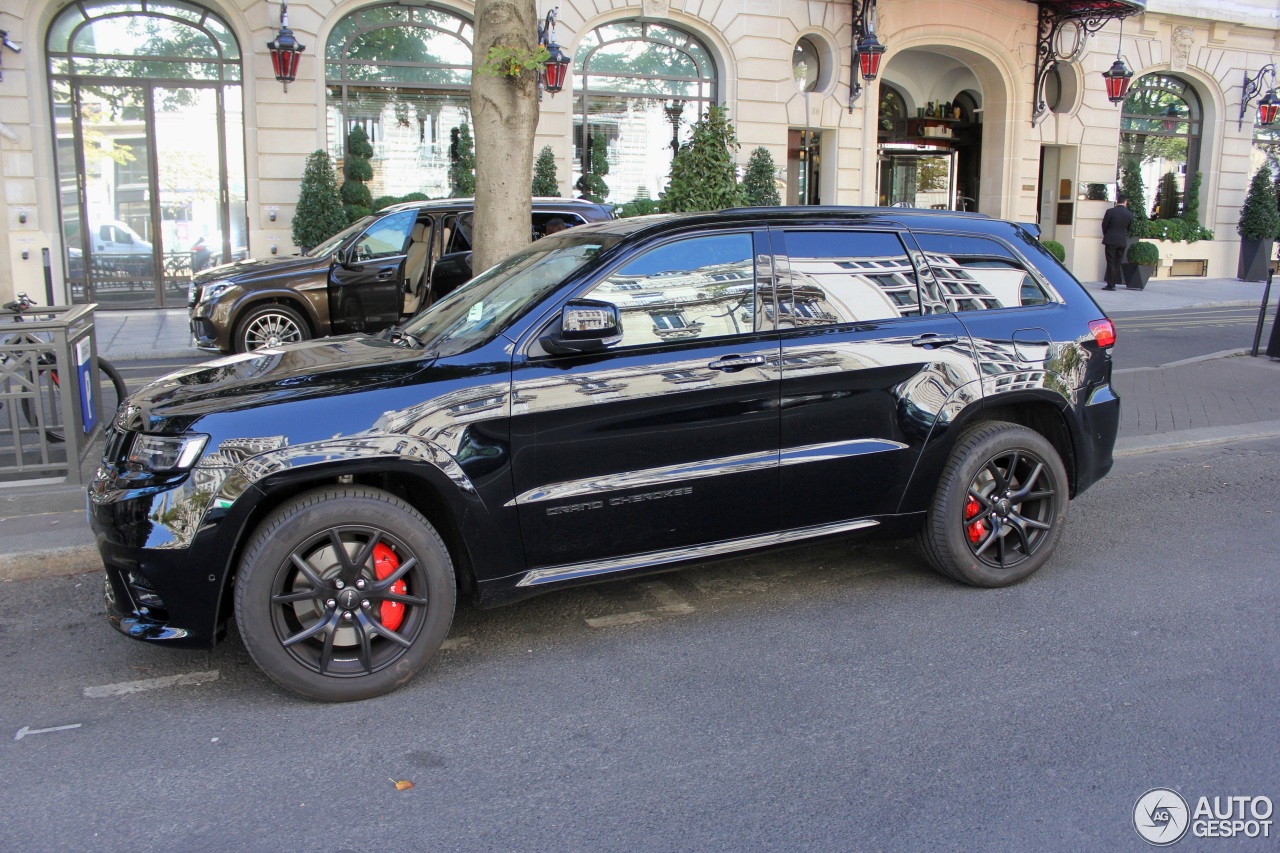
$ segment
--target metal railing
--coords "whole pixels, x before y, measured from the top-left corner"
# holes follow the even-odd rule
[[[0,485],[37,480],[82,483],[81,467],[102,426],[94,320],[95,304],[71,306],[55,306],[23,314],[0,309]]]

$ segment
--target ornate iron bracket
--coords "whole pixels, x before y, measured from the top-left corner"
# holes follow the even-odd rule
[[[854,106],[863,91],[859,58],[859,47],[868,34],[872,32],[872,20],[877,0],[850,0],[853,16],[852,23],[853,31],[852,35],[850,71],[851,75],[848,111],[852,114]]]
[[[1269,91],[1276,89],[1276,76],[1277,70],[1275,64],[1269,63],[1261,68],[1254,77],[1249,76],[1247,70],[1244,74],[1244,81],[1242,85],[1242,96],[1238,126],[1238,131],[1243,129],[1243,119],[1247,113],[1253,100],[1264,88],[1262,80],[1266,74],[1270,76],[1271,85],[1265,88]]]
[[[1061,62],[1068,63],[1075,62],[1084,51],[1089,36],[1097,32],[1110,21],[1117,20],[1145,11],[1145,0],[1039,0],[1033,102],[1032,125],[1036,126],[1049,112],[1045,91],[1048,78],[1055,65]],[[1073,40],[1068,46],[1063,44],[1068,36]]]

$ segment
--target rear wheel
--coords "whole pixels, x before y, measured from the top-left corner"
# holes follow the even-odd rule
[[[273,303],[253,308],[236,324],[233,345],[236,352],[246,352],[262,348],[303,341],[310,338],[309,328],[304,318],[294,309],[286,305]]]
[[[977,586],[996,587],[1013,584],[1029,576],[1048,560],[1056,546],[1066,519],[1069,498],[1066,471],[1054,447],[1042,435],[1022,426],[1002,421],[978,425],[961,435],[943,471],[935,497],[918,538],[923,554],[937,570],[957,580]]]
[[[255,532],[240,564],[235,593],[235,614],[246,646],[259,666],[282,686],[302,695],[326,701],[348,701],[378,696],[400,687],[420,671],[441,647],[451,624],[456,598],[452,562],[438,534],[421,514],[400,499],[376,489],[352,486],[326,488],[306,493],[275,511]]]

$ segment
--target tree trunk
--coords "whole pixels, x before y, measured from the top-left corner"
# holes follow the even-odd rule
[[[527,69],[517,77],[487,75],[478,71],[493,45],[518,46],[532,52],[537,49],[537,16],[534,0],[480,0],[476,3],[471,108],[475,139],[476,179],[472,269],[479,273],[531,243],[533,147],[539,112],[536,71]]]

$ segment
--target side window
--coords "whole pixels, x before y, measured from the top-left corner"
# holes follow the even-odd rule
[[[918,315],[920,311],[915,272],[905,248],[895,233],[878,232],[796,230],[784,232],[790,271],[790,287],[781,289],[778,295],[779,326],[829,325]]]
[[[412,231],[417,219],[417,212],[412,210],[399,212],[375,221],[360,239],[357,247],[358,257],[363,260],[392,256],[405,253]]]
[[[915,236],[937,281],[939,290],[949,309],[955,312],[1041,305],[1051,301],[1047,293],[1008,248],[993,239],[962,235],[915,232]]]
[[[583,296],[618,306],[623,328],[622,347],[699,338],[711,338],[752,332],[755,328],[756,282],[752,234],[746,233],[705,236],[679,240],[656,247],[618,269]]]

